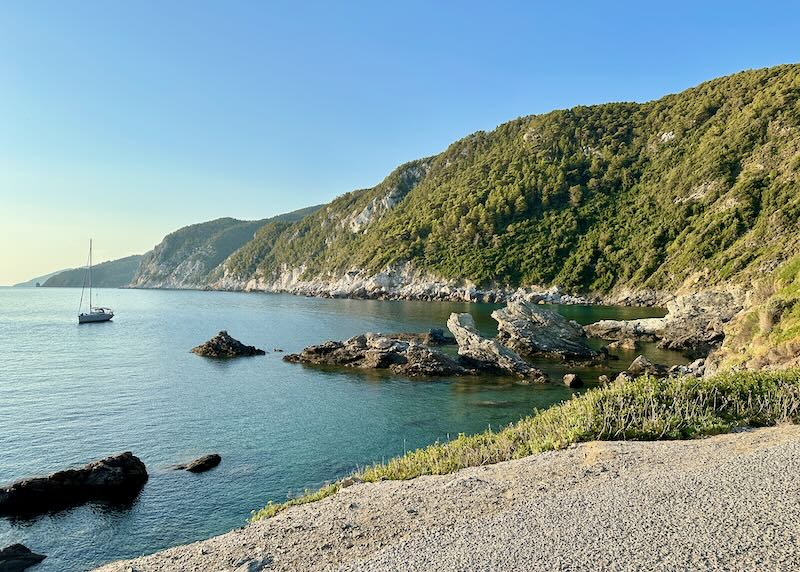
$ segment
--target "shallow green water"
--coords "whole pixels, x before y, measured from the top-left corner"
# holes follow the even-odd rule
[[[572,391],[559,385],[525,386],[504,378],[453,379],[430,382],[409,380],[384,373],[312,368],[283,362],[280,353],[225,362],[206,360],[188,352],[222,328],[250,345],[294,351],[326,339],[342,339],[368,331],[419,331],[444,325],[451,311],[471,311],[484,334],[494,334],[493,305],[313,299],[293,296],[213,292],[101,290],[99,303],[113,307],[118,315],[112,323],[78,326],[75,317],[79,294],[75,289],[0,289],[0,484],[130,449],[144,460],[152,477],[131,507],[89,505],[28,520],[0,519],[0,546],[20,541],[49,557],[37,570],[82,570],[97,564],[211,536],[244,524],[251,510],[338,478],[351,470],[457,434],[479,432],[490,426],[500,427],[571,396]],[[662,315],[651,309],[564,306],[556,309],[583,324],[603,318],[631,318]],[[196,475],[170,470],[171,465],[214,450],[223,456],[222,465],[207,474]],[[538,364],[554,378],[575,370],[591,381],[607,369],[578,370],[547,362]],[[686,363],[681,355],[650,346],[642,352],[660,363]],[[638,352],[627,352],[611,368],[623,370]]]

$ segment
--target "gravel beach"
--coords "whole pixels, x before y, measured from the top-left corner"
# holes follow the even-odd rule
[[[308,570],[375,571],[397,570],[476,571],[516,570],[613,571],[646,570],[800,570],[800,426],[785,425],[689,441],[655,442],[594,442],[490,466],[465,469],[451,475],[354,485],[323,501],[290,509],[274,517],[214,538],[129,561],[112,563],[97,570],[112,572]]]

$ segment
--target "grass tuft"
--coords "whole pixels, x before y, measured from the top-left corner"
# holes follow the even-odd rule
[[[767,426],[782,422],[800,422],[800,369],[778,372],[746,372],[724,373],[708,379],[685,378],[661,379],[645,376],[631,382],[617,383],[587,391],[545,411],[535,413],[497,432],[491,430],[472,436],[461,435],[450,441],[431,445],[367,468],[354,474],[355,478],[368,482],[411,479],[419,476],[448,474],[463,468],[490,464],[519,458],[545,451],[561,449],[574,443],[597,440],[642,440],[687,439],[724,433],[741,426]],[[341,487],[341,481],[282,503],[271,503],[251,515],[252,521],[270,517],[289,507],[316,501],[335,494]]]

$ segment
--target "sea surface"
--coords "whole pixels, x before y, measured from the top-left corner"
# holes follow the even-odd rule
[[[50,473],[129,449],[145,462],[151,477],[138,498],[128,506],[91,504],[29,519],[0,518],[0,547],[19,541],[48,557],[36,572],[86,569],[116,559],[132,557],[219,534],[244,524],[252,510],[339,478],[355,469],[452,436],[497,428],[570,397],[573,391],[557,384],[523,386],[508,378],[490,377],[413,381],[386,373],[316,368],[283,362],[277,348],[292,352],[327,339],[343,339],[364,332],[424,331],[432,327],[443,327],[451,311],[470,311],[485,335],[497,333],[489,312],[499,306],[484,304],[315,299],[286,295],[160,290],[98,290],[94,302],[112,307],[117,314],[112,323],[77,325],[78,289],[0,288],[0,486],[24,477]],[[194,355],[189,350],[224,329],[241,341],[268,350],[266,356],[217,362]],[[603,318],[633,318],[664,315],[657,309],[574,306],[553,307],[567,317],[585,324]],[[209,452],[220,452],[223,464],[209,472],[194,475],[170,467]],[[591,382],[609,369],[567,369],[558,363],[538,362],[555,380],[568,371],[576,371]],[[660,350],[651,344],[640,351],[658,363],[687,363],[681,354]],[[611,362],[611,373],[624,369],[639,352],[620,352],[620,360]]]

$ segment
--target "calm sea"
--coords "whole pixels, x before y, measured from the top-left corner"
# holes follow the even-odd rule
[[[27,520],[0,519],[0,547],[19,541],[48,557],[37,571],[83,570],[119,558],[131,557],[222,533],[244,524],[252,510],[335,479],[357,468],[454,435],[501,427],[531,412],[568,398],[571,391],[559,385],[527,386],[496,378],[414,381],[381,373],[315,369],[283,362],[274,347],[291,352],[326,339],[342,339],[367,331],[420,331],[443,326],[451,311],[471,311],[485,334],[495,333],[489,313],[496,305],[316,299],[282,295],[181,291],[99,290],[96,302],[113,307],[118,314],[112,323],[78,326],[76,316],[80,292],[73,289],[0,289],[0,484],[73,466],[128,449],[144,460],[152,477],[131,507],[88,505]],[[267,356],[215,362],[196,356],[188,351],[222,329],[246,343],[267,349]],[[650,309],[566,306],[555,309],[583,324],[605,318],[635,318],[662,314]],[[219,452],[224,460],[217,469],[198,475],[171,470],[170,466],[209,452]],[[680,355],[648,346],[643,352],[662,363],[686,363]],[[542,367],[556,377],[567,371],[552,362]],[[628,352],[612,368],[622,370],[636,354]],[[593,379],[604,370],[592,369],[583,377]]]

